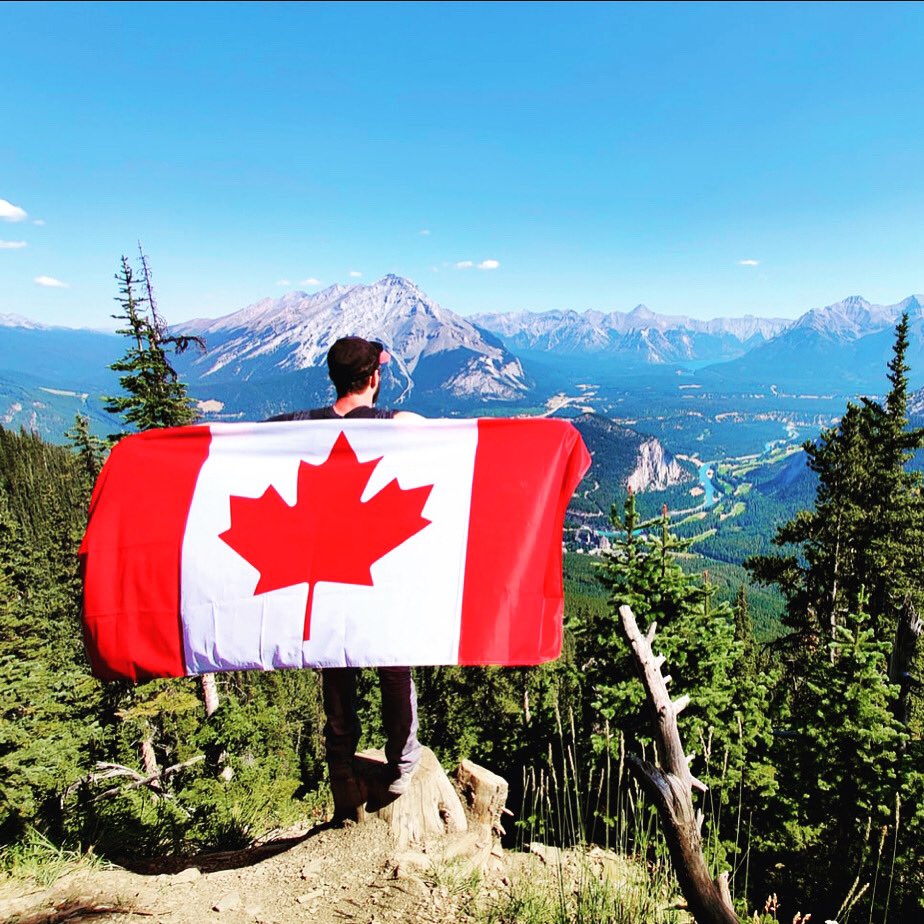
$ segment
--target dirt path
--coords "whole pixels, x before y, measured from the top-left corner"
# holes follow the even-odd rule
[[[102,924],[124,924],[128,921],[163,921],[169,924],[283,924],[310,921],[314,924],[385,924],[390,921],[455,922],[466,920],[464,906],[470,899],[462,867],[444,859],[446,843],[423,854],[396,854],[393,838],[383,822],[374,822],[334,829],[327,825],[290,829],[264,844],[244,851],[204,856],[189,861],[162,861],[160,866],[140,874],[121,869],[86,869],[69,874],[47,889],[19,895],[0,894],[0,921],[22,924],[87,919]],[[504,887],[501,880],[481,883],[482,894]]]

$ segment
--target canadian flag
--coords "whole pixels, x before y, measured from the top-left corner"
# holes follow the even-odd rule
[[[198,426],[149,431],[124,438],[113,450],[94,489],[88,527],[80,549],[84,572],[85,643],[95,672],[99,677],[140,679],[230,670],[308,667],[461,664],[535,664],[558,657],[561,645],[563,602],[561,531],[567,503],[591,461],[577,430],[566,421],[543,419],[483,419],[475,420],[331,420]]]

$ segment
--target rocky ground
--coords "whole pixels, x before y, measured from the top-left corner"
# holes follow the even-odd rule
[[[568,881],[567,892],[588,875],[618,890],[647,891],[644,873],[617,855],[596,848],[588,853],[564,852],[534,843],[530,852],[505,851],[501,859],[478,872],[466,861],[465,834],[450,836],[422,849],[399,851],[387,826],[377,819],[360,825],[301,827],[278,833],[272,840],[247,850],[203,856],[190,861],[164,860],[143,873],[83,864],[45,889],[12,881],[0,884],[0,921],[16,924],[92,921],[96,924],[126,924],[130,921],[162,921],[168,924],[305,924],[387,924],[391,922],[423,922],[427,924],[473,924],[486,919],[488,909],[508,908],[501,921],[521,920],[511,916],[510,895],[525,887],[555,896]]]
[[[142,874],[121,869],[80,869],[63,877],[48,889],[17,895],[10,883],[0,902],[0,920],[22,924],[93,917],[93,921],[124,923],[127,918],[139,916],[172,924],[196,924],[211,920],[225,924],[273,924],[308,920],[319,923],[352,921],[443,920],[436,916],[443,902],[438,885],[400,868],[390,833],[383,823],[374,822],[335,829],[325,825],[287,831],[262,845],[244,851],[201,857],[183,864],[166,860]]]
[[[523,920],[517,908],[577,903],[584,911],[567,919],[598,920],[590,911],[628,903],[639,909],[638,898],[650,902],[651,883],[643,866],[600,848],[564,851],[532,842],[525,851],[503,851],[499,844],[500,815],[508,787],[501,778],[465,760],[457,770],[455,790],[432,752],[426,751],[408,793],[379,812],[359,811],[363,824],[306,823],[274,833],[246,850],[204,854],[188,859],[161,857],[129,870],[82,858],[64,866],[64,873],[47,886],[21,878],[0,879],[0,923],[41,924],[80,920],[111,924],[143,919],[178,924],[285,924],[309,921],[313,924],[385,924],[405,921],[429,924],[474,924],[490,920],[500,923]],[[357,756],[370,763],[385,758],[372,750]],[[557,915],[531,913],[529,921],[557,919]],[[458,816],[446,808],[457,799]]]
[[[267,843],[245,851],[202,857],[184,864],[167,861],[142,874],[120,869],[83,868],[66,875],[49,888],[22,892],[9,882],[0,898],[0,920],[18,924],[87,919],[106,924],[138,917],[175,924],[200,924],[211,920],[219,924],[285,924],[295,922],[384,924],[389,921],[440,922],[458,920],[463,914],[465,872],[445,856],[449,842],[427,852],[396,852],[393,839],[384,822],[376,821],[334,829],[326,825],[286,831]],[[504,888],[499,876],[496,883],[484,883],[479,891]]]

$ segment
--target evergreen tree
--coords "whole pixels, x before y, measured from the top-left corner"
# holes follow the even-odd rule
[[[751,678],[756,677],[759,669],[757,649],[746,588],[742,583],[737,591],[733,608],[734,614],[734,636],[740,647],[737,672],[738,676]]]
[[[694,772],[710,786],[708,810],[716,847],[721,838],[728,848],[734,841],[734,828],[738,812],[758,810],[776,785],[767,758],[771,732],[767,707],[773,678],[742,671],[747,645],[735,638],[735,618],[728,604],[715,604],[715,591],[706,574],[701,585],[683,572],[675,557],[689,545],[672,535],[666,510],[659,519],[639,524],[633,495],[628,495],[623,518],[614,517],[615,534],[610,551],[604,554],[600,574],[610,593],[610,614],[579,635],[577,661],[583,665],[592,711],[590,722],[597,748],[614,747],[613,737],[604,733],[605,722],[626,735],[626,747],[636,750],[650,739],[650,721],[645,712],[645,695],[619,624],[618,607],[628,603],[642,627],[657,622],[657,649],[665,655],[673,690],[691,697],[691,705],[683,712],[683,737],[689,748],[700,756]]]
[[[83,477],[83,485],[85,493],[89,495],[102,467],[106,452],[106,442],[90,433],[88,416],[78,413],[75,417],[74,426],[64,434],[70,442],[79,461],[79,469]]]
[[[147,259],[141,251],[142,277],[140,284],[127,257],[122,256],[120,270],[115,277],[119,285],[118,301],[123,311],[113,318],[125,321],[127,325],[116,332],[129,338],[130,345],[124,357],[111,365],[113,371],[121,372],[120,385],[127,394],[105,398],[106,411],[120,415],[131,428],[140,430],[189,424],[195,421],[196,415],[193,404],[170,361],[169,353],[183,353],[193,344],[205,349],[201,338],[168,334],[166,324],[157,311]]]
[[[775,543],[796,548],[796,552],[751,558],[745,563],[759,581],[777,584],[788,600],[784,621],[792,631],[791,644],[802,651],[824,648],[850,613],[859,611],[861,598],[880,639],[894,636],[898,611],[906,597],[924,603],[924,475],[906,467],[916,447],[924,445],[924,429],[907,428],[907,315],[903,315],[898,327],[889,370],[890,390],[883,405],[867,398],[859,405],[850,403],[839,425],[822,433],[818,441],[804,444],[809,467],[819,476],[814,510],[803,511],[778,530]]]
[[[84,515],[83,498],[74,486],[78,478],[76,461],[66,449],[46,444],[33,434],[14,434],[0,428],[0,840],[13,842],[31,825],[52,834],[60,833],[60,797],[83,773],[98,730],[93,716],[100,691],[98,684],[90,678],[80,645],[79,588],[75,550]]]
[[[901,753],[907,734],[892,712],[897,689],[888,682],[886,663],[890,643],[878,641],[870,617],[861,610],[838,623],[826,655],[811,658],[805,667],[799,694],[793,701],[788,718],[790,733],[779,739],[776,762],[785,769],[780,778],[783,829],[774,835],[782,849],[772,853],[766,864],[767,888],[786,895],[793,907],[811,907],[820,919],[834,918],[855,879],[871,885],[876,878],[876,865],[885,866],[882,876],[888,876],[888,861],[898,835],[906,842],[906,833],[895,829],[896,800],[920,788],[914,781],[900,779]],[[906,807],[904,823],[921,833],[913,804]],[[909,898],[899,889],[892,889],[897,904]],[[875,899],[871,891],[864,903]],[[902,864],[909,858],[902,852]]]
[[[305,810],[292,796],[317,787],[320,769],[322,714],[317,676],[311,671],[230,673],[221,676],[221,697],[215,675],[167,680],[152,680],[134,687],[125,681],[106,684],[99,712],[101,731],[95,756],[157,781],[152,787],[127,788],[104,800],[79,799],[91,793],[77,793],[80,811],[74,813],[74,831],[110,856],[149,855],[199,847],[242,847],[273,824],[291,822]],[[142,252],[138,275],[124,256],[118,276],[124,335],[130,340],[125,356],[112,367],[123,374],[119,381],[126,395],[108,399],[107,410],[121,414],[127,425],[140,430],[193,423],[195,416],[191,402],[172,365],[170,355],[202,342],[197,338],[170,335],[155,301],[148,262]],[[79,424],[72,435],[81,461],[88,470],[99,460]]]
[[[778,806],[778,847],[767,868],[785,870],[778,888],[799,890],[799,901],[839,902],[855,879],[871,888],[865,900],[872,910],[882,910],[883,895],[873,888],[876,831],[884,832],[896,860],[888,899],[907,913],[921,901],[923,874],[920,861],[924,811],[921,795],[924,749],[919,728],[902,726],[896,718],[898,689],[888,680],[888,658],[894,642],[899,613],[904,605],[921,606],[924,595],[924,478],[907,467],[914,450],[924,442],[924,430],[908,428],[907,315],[898,322],[889,373],[890,389],[883,403],[868,399],[849,405],[841,421],[805,447],[810,467],[819,475],[815,509],[803,511],[779,530],[775,542],[794,551],[748,560],[747,565],[759,580],[778,585],[786,598],[787,683],[777,716],[780,729],[777,755],[782,791]],[[838,909],[835,903],[825,909],[832,917]]]

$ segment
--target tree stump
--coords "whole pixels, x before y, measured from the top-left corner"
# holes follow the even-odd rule
[[[406,792],[400,796],[389,793],[384,774],[386,762],[382,749],[371,749],[358,753],[354,759],[354,766],[362,802],[357,808],[357,820],[361,822],[370,817],[380,818],[388,825],[397,843],[398,849],[406,849],[411,843],[424,844],[429,839],[467,830],[467,819],[457,793],[432,751],[424,746],[420,763]]]
[[[498,775],[466,759],[461,762],[456,772],[456,780],[470,818],[478,824],[487,825],[493,834],[499,836],[505,834],[501,821],[501,814],[506,811],[506,804],[509,788],[507,781]]]

